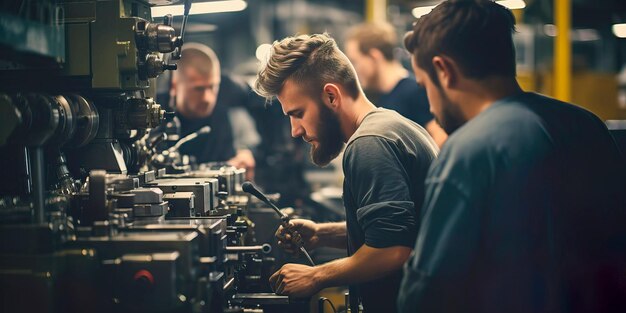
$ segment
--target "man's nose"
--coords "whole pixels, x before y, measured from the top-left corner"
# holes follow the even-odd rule
[[[293,138],[296,138],[301,137],[305,134],[304,130],[299,122],[294,119],[295,118],[290,118],[291,126],[291,134]]]
[[[208,103],[213,103],[215,99],[215,96],[212,90],[207,88],[204,93],[204,97],[203,95],[204,100]]]

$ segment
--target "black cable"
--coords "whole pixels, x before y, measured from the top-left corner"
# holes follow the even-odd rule
[[[334,313],[337,313],[337,311],[334,305],[330,299],[324,297],[320,297],[318,301],[318,313],[324,313],[324,302],[328,302],[330,305]]]

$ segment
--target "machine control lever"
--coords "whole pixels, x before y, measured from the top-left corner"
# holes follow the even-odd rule
[[[277,212],[280,217],[282,224],[285,229],[289,229],[289,223],[290,219],[288,215],[283,212],[260,191],[256,187],[253,183],[247,181],[242,184],[242,190],[256,197],[265,203]],[[298,243],[300,251],[304,254],[313,267],[315,264],[307,251],[304,247],[302,241],[299,241]]]

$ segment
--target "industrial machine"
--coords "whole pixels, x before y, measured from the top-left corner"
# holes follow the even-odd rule
[[[252,223],[247,216],[250,198],[241,191],[245,170],[222,165],[186,165],[176,150],[176,143],[164,150],[156,148],[167,139],[167,134],[151,135],[149,130],[164,122],[168,114],[153,100],[154,78],[165,71],[175,69],[183,42],[185,16],[181,34],[176,34],[170,15],[160,23],[150,17],[150,6],[180,2],[176,0],[48,0],[9,1],[0,5],[0,178],[0,312],[309,312],[309,299],[291,299],[271,293],[267,282],[274,266],[270,245],[256,240]],[[184,3],[187,14],[191,1]]]

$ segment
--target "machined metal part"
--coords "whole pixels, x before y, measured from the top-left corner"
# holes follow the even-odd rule
[[[270,304],[274,305],[279,304],[289,304],[290,302],[289,297],[287,296],[278,295],[274,293],[239,293],[234,296],[233,301],[235,303],[245,305],[245,304],[266,305]]]
[[[179,39],[175,33],[175,29],[170,25],[165,24],[153,23],[144,20],[140,20],[137,24],[136,31],[137,31],[137,35],[140,39],[140,49],[142,49],[153,52],[168,53],[173,52],[176,48],[180,46]]]
[[[163,199],[169,203],[169,209],[168,217],[191,217],[195,216],[195,211],[194,202],[195,196],[193,192],[175,192],[173,193],[167,193],[163,195]]]
[[[234,246],[226,247],[226,251],[229,252],[236,252],[240,253],[247,252],[254,252],[258,253],[269,254],[270,253],[272,249],[271,245],[267,244],[262,244],[264,245],[248,246]]]
[[[81,224],[88,226],[92,224],[96,221],[102,221],[108,219],[108,209],[106,197],[106,172],[101,170],[93,170],[89,176],[89,204],[88,209],[83,216],[85,219]]]
[[[72,108],[74,115],[74,119],[76,122],[76,126],[73,138],[71,140],[68,144],[73,147],[81,147],[93,140],[98,132],[100,122],[97,108],[92,102],[79,95],[74,94],[70,94],[65,96],[66,99]]]
[[[159,217],[167,214],[168,207],[166,201],[161,203],[151,204],[150,203],[146,204],[135,204],[133,207],[133,213],[134,217]]]
[[[134,194],[135,196],[134,200],[135,204],[157,204],[163,202],[163,191],[158,188],[137,188],[130,191],[130,193]]]
[[[98,270],[102,278],[98,282],[99,298],[110,299],[102,303],[103,307],[93,312],[112,312],[121,311],[125,312],[142,310],[171,312],[180,311],[185,302],[197,295],[193,292],[199,288],[198,282],[201,276],[195,265],[195,260],[200,242],[198,234],[194,231],[179,231],[175,232],[121,232],[108,236],[79,237],[76,241],[70,242],[69,246],[80,249],[86,246],[92,247],[102,261],[101,265]],[[199,300],[210,301],[210,295],[197,294]]]
[[[153,128],[161,124],[164,119],[164,115],[165,111],[161,109],[160,105],[154,102],[154,100],[150,98],[132,98],[125,101],[127,103],[128,109],[125,115],[127,124],[129,129],[142,129]]]
[[[52,98],[56,105],[58,111],[59,121],[56,131],[52,139],[56,144],[61,145],[65,143],[73,137],[76,127],[76,123],[75,119],[74,112],[68,100],[64,96],[58,95],[53,97]]]
[[[179,179],[157,179],[146,184],[146,186],[160,188],[165,193],[169,193],[182,191],[187,192],[193,192],[195,197],[194,206],[196,213],[204,216],[209,214],[211,210],[216,210],[218,202],[216,198],[217,188],[218,183],[217,179],[211,178],[181,178]]]
[[[28,93],[24,94],[16,94],[12,97],[12,101],[15,107],[20,111],[21,121],[20,126],[14,130],[11,142],[18,144],[22,144],[28,146],[40,146],[46,143],[54,134],[59,123],[59,113],[57,105],[51,97],[43,93]]]
[[[45,208],[44,187],[45,183],[44,176],[44,162],[43,147],[35,147],[30,149],[31,157],[32,179],[34,202],[34,222],[38,224],[44,223],[45,219]]]

